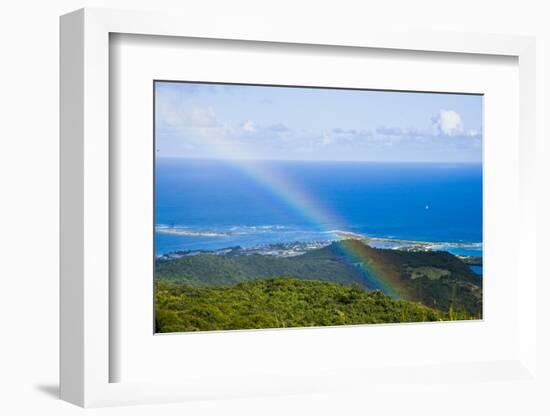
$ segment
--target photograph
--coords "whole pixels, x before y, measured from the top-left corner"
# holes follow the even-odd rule
[[[313,327],[483,320],[483,94],[380,90],[312,86],[239,84],[162,80],[153,81],[154,94],[154,322],[155,333]]]

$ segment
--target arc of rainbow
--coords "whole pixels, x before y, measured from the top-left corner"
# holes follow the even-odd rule
[[[327,209],[310,195],[307,191],[285,177],[254,156],[253,152],[247,151],[242,146],[237,147],[221,134],[205,130],[201,136],[212,157],[219,159],[233,167],[248,177],[297,212],[305,219],[318,225],[325,232],[334,234],[328,225],[333,224],[343,228],[345,223],[343,219]]]
[[[345,221],[339,216],[323,207],[323,204],[313,198],[310,194],[295,183],[288,180],[259,160],[254,158],[253,154],[235,146],[222,135],[217,134],[213,135],[203,131],[201,135],[208,150],[214,158],[222,160],[235,168],[261,186],[269,190],[271,194],[299,213],[305,219],[318,225],[325,233],[332,235],[332,239],[339,239],[335,233],[339,230],[346,230]],[[405,288],[401,284],[378,265],[372,263],[358,243],[345,243],[341,245],[344,256],[353,263],[358,263],[375,281],[376,286],[388,295],[396,297],[408,297]]]

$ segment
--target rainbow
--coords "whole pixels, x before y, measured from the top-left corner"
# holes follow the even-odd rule
[[[355,265],[365,272],[368,277],[367,285],[379,289],[387,295],[401,299],[412,300],[416,300],[417,296],[415,292],[411,287],[406,285],[392,264],[388,263],[384,257],[378,250],[368,246],[356,239],[342,240],[336,247],[340,250],[340,255],[346,258],[347,262]]]
[[[207,129],[200,134],[213,158],[221,160],[248,177],[299,214],[307,221],[317,225],[319,229],[329,235],[329,239],[341,240],[338,230],[347,230],[346,221],[334,212],[330,212],[321,202],[316,200],[304,189],[257,158],[242,148],[237,148],[225,135],[210,131]],[[338,246],[342,248],[341,255],[350,263],[359,267],[368,275],[371,281],[371,285],[383,291],[386,295],[407,299],[412,296],[403,285],[390,267],[379,261],[373,261],[373,250],[356,240],[345,240]]]

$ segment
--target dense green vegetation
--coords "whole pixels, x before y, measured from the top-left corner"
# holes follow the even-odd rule
[[[482,279],[477,275],[459,258],[447,252],[439,251],[409,251],[374,249],[359,243],[361,246],[360,250],[364,256],[374,263],[383,265],[386,273],[393,276],[394,280],[398,280],[402,286],[409,289],[406,299],[419,301],[428,306],[445,311],[452,309],[466,309],[471,315],[481,318],[482,312]],[[439,277],[435,280],[435,268]]]
[[[450,253],[433,251],[403,251],[372,248],[358,241],[350,240],[335,243],[323,248],[311,251],[296,257],[278,257],[258,254],[248,255],[220,255],[204,254],[167,260],[156,260],[156,275],[157,281],[178,283],[196,288],[225,287],[259,279],[266,279],[282,276],[290,276],[302,279],[338,283],[346,285],[355,284],[365,289],[373,289],[371,273],[380,273],[380,279],[402,289],[402,299],[418,302],[446,313],[453,310],[465,310],[472,316],[480,318],[482,313],[482,282],[480,277],[473,273],[465,262]]]
[[[268,278],[278,276],[292,276],[310,280],[335,281],[342,283],[363,283],[361,275],[332,252],[324,248],[294,257],[278,257],[260,254],[231,256],[207,254],[188,256],[172,260],[157,260],[156,270],[158,279],[186,283],[195,286],[220,286],[229,285],[259,278]]]
[[[285,277],[262,279],[241,283],[231,286],[216,286],[206,287],[160,280],[155,281],[156,311],[155,323],[157,332],[174,332],[245,329],[299,327],[409,322],[467,319],[473,318],[467,313],[450,310],[445,312],[427,307],[418,303],[394,299],[383,294],[379,291],[367,291],[357,285],[349,285]]]

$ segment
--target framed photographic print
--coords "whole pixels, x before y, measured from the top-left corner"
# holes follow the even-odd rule
[[[208,29],[188,16],[86,9],[61,17],[61,397],[81,407],[349,390],[407,389],[413,384],[428,391],[431,383],[462,382],[479,387],[485,382],[532,380],[536,365],[536,270],[532,247],[536,225],[533,206],[534,150],[534,41],[530,38],[468,34],[399,33],[380,30],[328,33],[320,27],[305,34],[298,27],[282,29],[260,22],[245,22],[238,33],[222,18]],[[453,396],[450,388],[440,398]]]
[[[482,319],[482,95],[475,95],[278,86],[155,81],[155,332],[173,332],[273,328]]]

